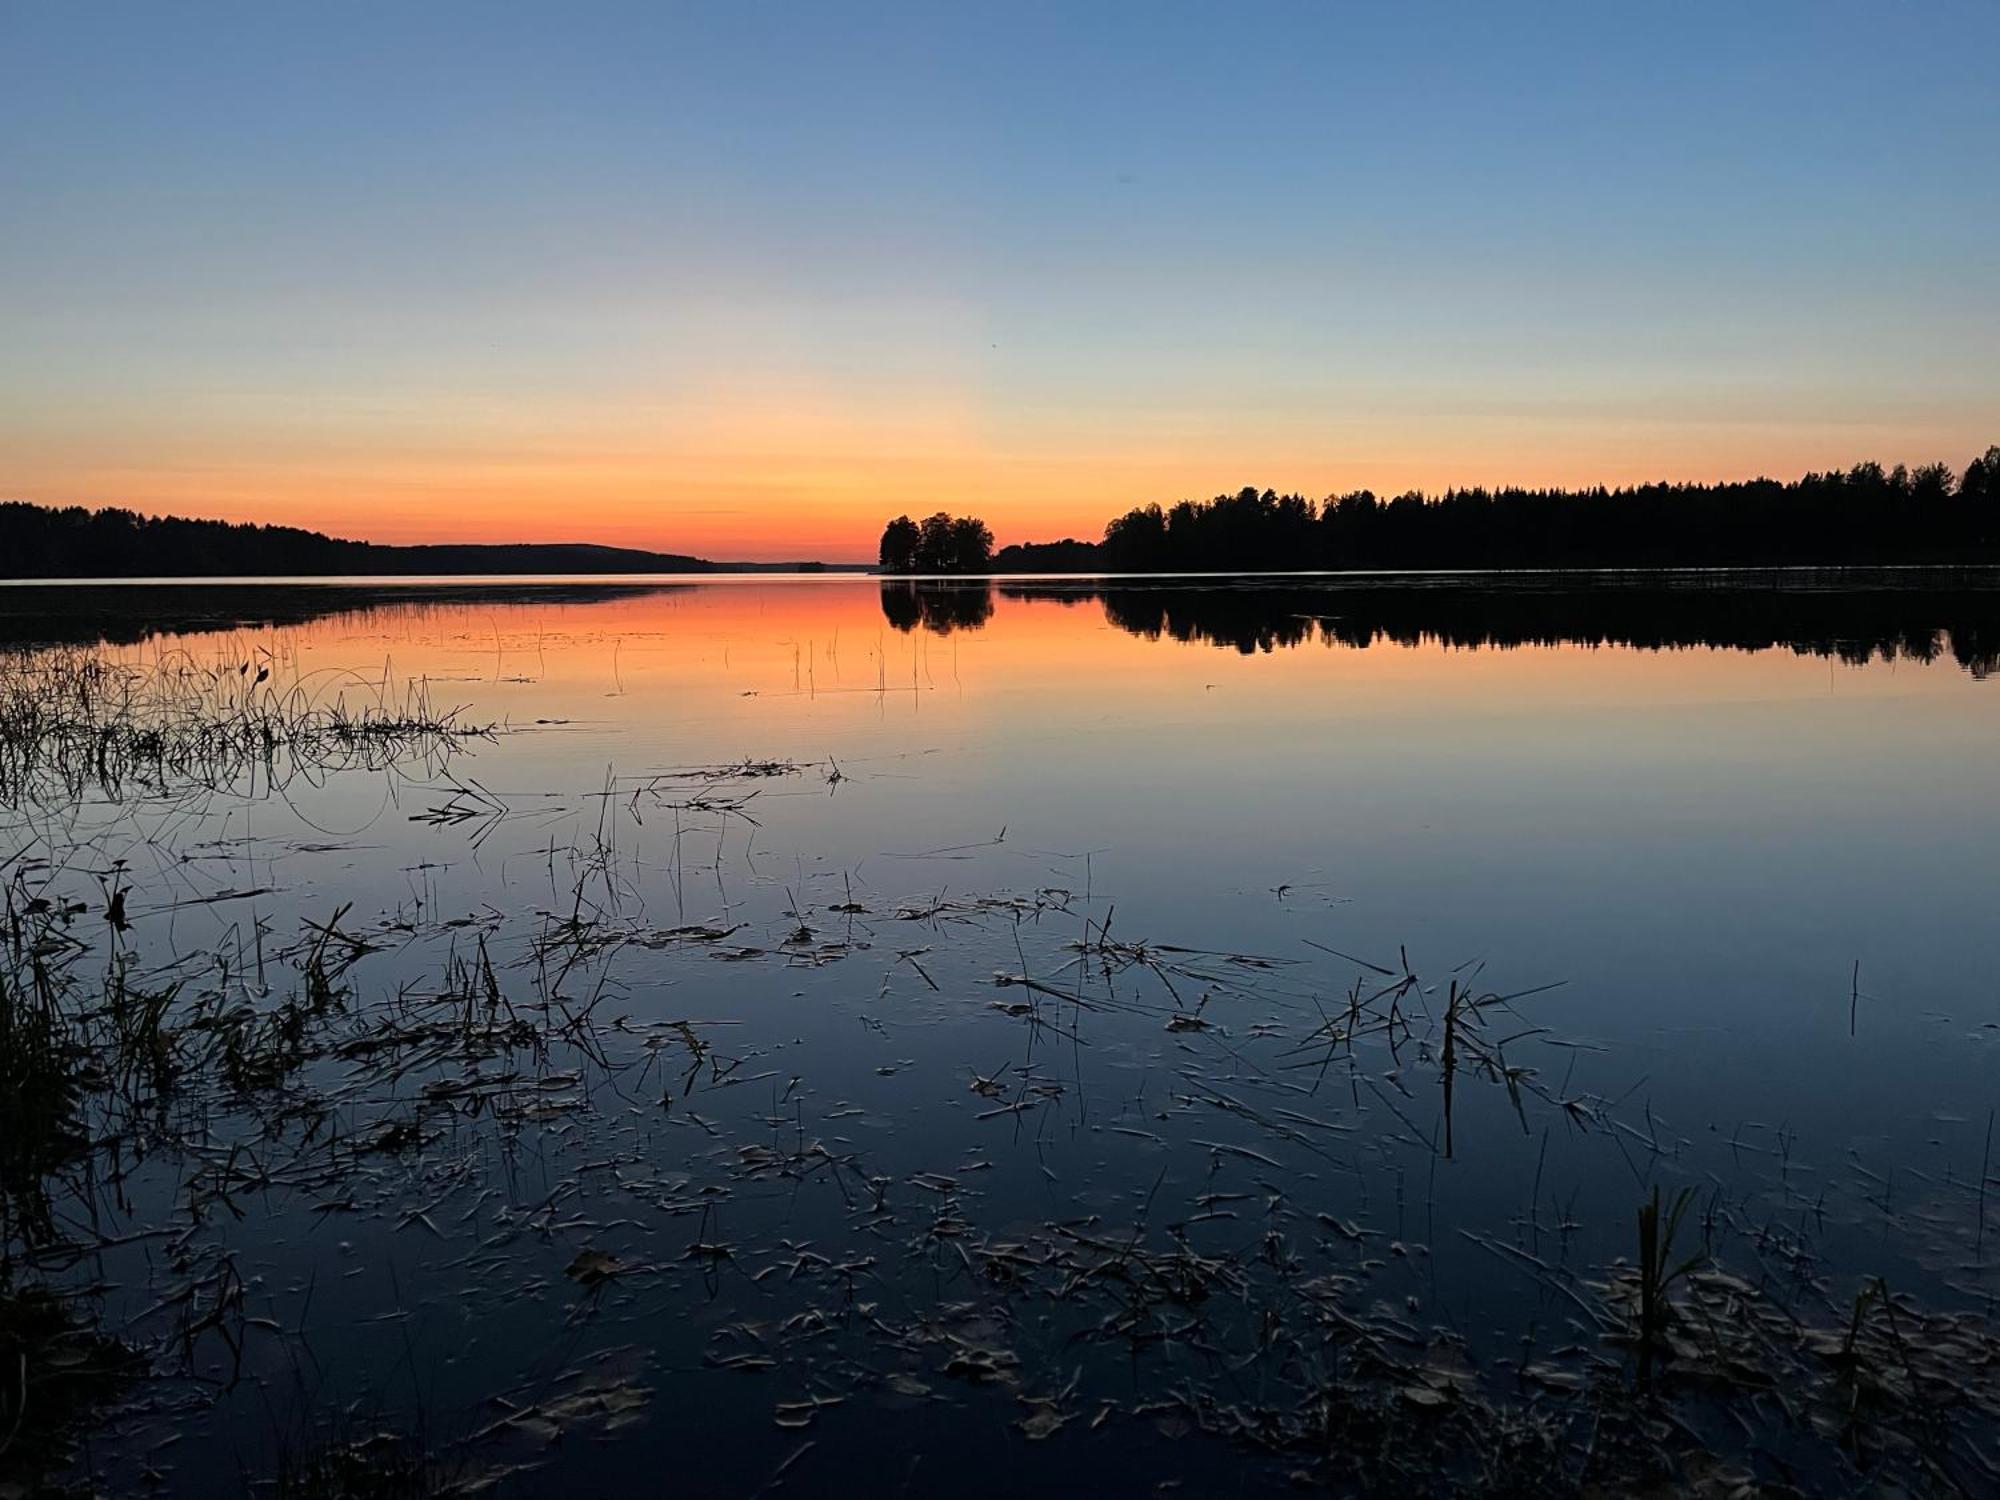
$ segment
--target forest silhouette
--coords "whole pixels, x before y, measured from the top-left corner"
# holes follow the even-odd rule
[[[686,555],[583,543],[532,543],[388,545],[341,539],[301,528],[140,514],[123,508],[50,507],[17,501],[0,503],[0,576],[13,578],[354,577],[408,575],[527,574],[672,574],[721,572],[862,571],[857,565],[810,562],[753,563],[712,561]]]
[[[2000,562],[2000,445],[1957,472],[1941,462],[1911,469],[1870,463],[1795,479],[1583,489],[1451,489],[1435,497],[1414,491],[1383,500],[1366,489],[1318,500],[1266,489],[1136,508],[1109,522],[1101,540],[1014,544],[994,552],[992,531],[981,519],[940,511],[919,522],[902,515],[885,526],[876,557],[882,573],[923,575],[1106,572],[1151,573],[1400,569],[1630,568]],[[18,578],[544,573],[691,573],[840,566],[814,563],[746,564],[590,544],[376,545],[285,527],[0,502],[0,575]]]
[[[2000,445],[1956,473],[1944,463],[1888,469],[1872,462],[1795,479],[1583,489],[1463,488],[1432,496],[1414,490],[1385,500],[1366,489],[1318,500],[1250,488],[1208,500],[1138,507],[1108,523],[1101,542],[1065,541],[1005,546],[992,560],[997,572],[1222,572],[1415,568],[1678,567],[2000,561]]]

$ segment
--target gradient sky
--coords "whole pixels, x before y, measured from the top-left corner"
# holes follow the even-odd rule
[[[1096,532],[1129,505],[1257,484],[1306,490],[1787,474],[1862,460],[1965,463],[2000,433],[2000,4],[1165,5],[141,4],[0,0],[0,496],[295,523],[378,540],[594,540],[743,558],[868,557],[887,514],[947,507],[985,514],[1003,541]]]

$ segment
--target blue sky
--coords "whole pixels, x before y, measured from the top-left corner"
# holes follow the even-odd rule
[[[1127,504],[1256,483],[1308,489],[1780,472],[1874,458],[1963,462],[2000,436],[1999,5],[1186,6],[5,4],[0,35],[0,495],[300,521],[380,537],[572,534],[743,554],[865,550],[886,504],[982,507],[1003,536],[1093,530]]]

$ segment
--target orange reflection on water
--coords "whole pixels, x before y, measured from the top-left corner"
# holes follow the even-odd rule
[[[1479,719],[1627,706],[1646,709],[1926,691],[1961,675],[1950,661],[1852,664],[1783,647],[1756,650],[1531,644],[1511,647],[1453,645],[1429,633],[1406,645],[1379,635],[1364,647],[1327,639],[1320,626],[1292,621],[1304,641],[1252,650],[1138,634],[1115,623],[1099,598],[1024,598],[1007,588],[952,590],[967,623],[895,624],[875,579],[725,580],[606,593],[590,602],[387,604],[288,625],[189,636],[180,643],[201,659],[270,652],[319,690],[368,695],[385,682],[422,681],[436,704],[464,704],[474,717],[583,732],[598,726],[659,737],[658,754],[672,760],[674,727],[698,728],[703,745],[735,728],[744,754],[819,752],[813,741],[920,714],[937,729],[1041,739],[1061,728],[1143,719],[1163,727],[1234,728],[1245,736],[1301,730],[1328,733],[1350,718]]]

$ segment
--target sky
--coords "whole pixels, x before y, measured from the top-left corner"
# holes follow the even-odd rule
[[[1966,463],[2000,434],[2000,4],[888,4],[142,3],[0,0],[0,498],[279,522],[380,541],[592,540],[739,559],[870,558],[885,518],[943,508],[984,515],[1002,541],[1091,535],[1129,506],[1261,485],[1306,492],[1788,475],[1862,461]]]

